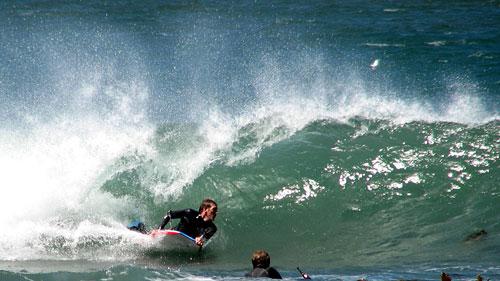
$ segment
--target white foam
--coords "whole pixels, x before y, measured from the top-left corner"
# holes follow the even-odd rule
[[[406,184],[411,183],[418,184],[422,182],[422,180],[418,174],[414,174],[409,176],[404,180],[405,185]]]
[[[152,133],[152,128],[145,116],[148,94],[148,90],[141,83],[130,81],[128,85],[118,82],[112,85],[94,85],[82,83],[78,89],[76,84],[65,89],[75,88],[73,94],[61,93],[60,100],[66,107],[47,116],[40,116],[35,113],[30,113],[24,127],[1,127],[2,135],[0,139],[0,169],[2,173],[0,196],[3,202],[0,207],[0,224],[9,226],[9,231],[0,236],[0,259],[34,259],[59,255],[48,250],[40,237],[55,238],[61,236],[68,240],[77,240],[75,236],[88,218],[92,218],[88,231],[96,233],[106,231],[112,236],[116,236],[115,231],[124,227],[117,223],[120,219],[121,210],[126,209],[127,202],[99,191],[98,177],[114,160],[130,150],[140,150],[148,147],[147,143]]]
[[[364,43],[363,45],[370,47],[377,47],[381,48],[388,47],[405,47],[405,44],[398,44],[380,43]]]
[[[264,198],[264,201],[280,201],[289,198],[294,197],[294,201],[298,204],[306,201],[317,196],[317,195],[326,188],[322,186],[317,182],[311,179],[303,179],[303,183],[302,186],[298,185],[286,186],[284,187],[277,193],[273,195],[272,194],[268,195]]]
[[[447,42],[443,40],[437,40],[439,41],[426,42],[427,45],[429,45],[437,47],[443,46],[447,44]]]
[[[161,183],[152,189],[157,196],[166,198],[174,196],[179,196],[184,188],[190,184],[212,163],[218,159],[218,153],[228,147],[235,138],[236,129],[232,121],[225,115],[213,108],[208,115],[206,120],[199,127],[196,132],[198,139],[192,146],[168,160],[172,163],[168,167],[168,171],[172,176],[171,181],[165,183]]]
[[[384,8],[383,11],[389,13],[394,13],[402,11],[405,11],[405,9],[393,8]]]

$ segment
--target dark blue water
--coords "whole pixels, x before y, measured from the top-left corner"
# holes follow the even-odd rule
[[[250,266],[250,254],[261,247],[271,252],[272,262],[287,279],[297,279],[296,265],[320,280],[392,279],[437,280],[441,271],[449,272],[454,280],[473,280],[478,273],[495,281],[500,275],[499,173],[500,9],[499,1],[293,1],[218,2],[212,1],[5,1],[0,4],[0,124],[1,224],[10,226],[0,239],[0,280],[98,280],[241,279]],[[152,228],[168,209],[196,207],[204,196],[219,201],[218,233],[204,253],[152,253],[140,238],[123,227],[132,219],[141,219]],[[471,239],[466,238],[484,229],[488,234]]]

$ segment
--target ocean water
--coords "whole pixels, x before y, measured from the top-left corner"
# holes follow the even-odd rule
[[[0,237],[0,280],[241,280],[250,267],[251,253],[258,248],[269,251],[273,264],[287,280],[298,280],[297,265],[317,280],[438,280],[441,272],[448,272],[454,280],[500,279],[500,1],[92,1],[29,1],[1,1],[0,6],[0,196],[0,223],[5,227]],[[167,209],[197,208],[205,196],[219,202],[218,232],[202,253],[156,251],[149,248],[141,235],[127,230],[125,225],[133,219],[143,220],[150,229],[158,225]]]

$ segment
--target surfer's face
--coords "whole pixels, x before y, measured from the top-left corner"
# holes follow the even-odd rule
[[[206,221],[212,221],[215,219],[217,212],[217,206],[211,206],[203,210],[201,214],[202,218]]]

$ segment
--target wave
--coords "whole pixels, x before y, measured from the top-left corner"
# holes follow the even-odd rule
[[[468,260],[480,257],[491,261],[495,259],[494,249],[498,243],[498,226],[494,201],[498,199],[498,189],[495,185],[498,155],[494,141],[497,121],[473,128],[457,124],[416,122],[403,125],[393,125],[387,122],[354,118],[349,125],[325,120],[314,122],[287,138],[261,150],[253,161],[234,163],[221,160],[212,165],[186,189],[183,195],[192,204],[196,204],[196,198],[208,193],[223,202],[220,218],[224,218],[219,246],[229,252],[241,252],[240,247],[249,251],[256,247],[267,248],[291,263],[298,253],[313,265],[343,264],[348,265],[386,263],[405,261],[427,261]],[[464,241],[468,234],[485,228],[491,235],[478,243]],[[298,241],[283,249],[283,241]],[[223,261],[229,263],[237,257],[232,255]],[[460,254],[466,249],[471,254],[467,258]],[[247,147],[252,143],[241,142],[239,147]],[[175,201],[163,207],[179,206]]]
[[[9,226],[9,232],[0,238],[1,260],[59,259],[133,259],[142,255],[143,242],[125,229],[124,225],[131,219],[140,218],[153,227],[168,209],[195,207],[204,196],[214,197],[221,204],[220,231],[213,244],[214,251],[224,253],[218,262],[230,265],[255,247],[270,248],[290,262],[299,252],[312,263],[353,262],[344,253],[357,256],[357,263],[374,263],[378,261],[393,261],[400,257],[412,260],[459,258],[458,250],[474,246],[470,259],[486,253],[487,258],[495,257],[487,247],[498,247],[498,219],[493,202],[497,199],[498,113],[488,108],[477,87],[462,80],[449,82],[448,92],[442,100],[409,99],[345,71],[335,76],[321,70],[323,63],[305,58],[299,72],[282,70],[287,68],[265,57],[263,69],[253,72],[252,82],[254,97],[234,108],[201,99],[179,121],[157,122],[148,116],[150,101],[156,99],[142,79],[87,73],[91,77],[77,83],[75,78],[61,81],[61,93],[46,105],[65,105],[62,110],[48,113],[28,110],[20,112],[22,121],[2,124],[0,140],[0,169],[3,173],[1,196],[4,200],[1,209],[0,222]],[[447,244],[450,239],[457,241],[475,229],[487,228],[490,238],[478,246],[467,244]],[[281,248],[283,241],[301,241],[290,247]],[[435,249],[449,253],[445,258],[438,255]],[[422,240],[427,251],[420,253]]]
[[[212,245],[222,256],[217,263],[242,265],[238,260],[242,250],[249,252],[255,247],[268,248],[291,264],[297,252],[316,266],[326,265],[333,260],[338,264],[353,264],[351,256],[356,256],[357,264],[373,264],[380,261],[391,262],[401,259],[415,261],[481,258],[495,259],[492,249],[498,246],[498,215],[495,208],[499,193],[496,185],[498,120],[476,126],[445,122],[410,122],[399,124],[389,120],[354,118],[340,121],[314,110],[294,114],[290,109],[259,118],[240,117],[233,119],[214,111],[203,124],[162,124],[144,139],[146,130],[127,135],[109,130],[104,138],[97,138],[103,131],[85,131],[63,137],[52,134],[55,144],[34,146],[31,152],[44,149],[43,157],[32,153],[27,159],[38,164],[37,169],[50,174],[56,160],[61,163],[56,167],[69,177],[56,177],[57,182],[27,182],[13,172],[8,182],[14,187],[3,194],[14,203],[3,206],[15,211],[1,218],[13,230],[0,241],[4,260],[33,259],[131,259],[143,257],[143,242],[123,227],[131,218],[141,218],[153,227],[167,209],[195,207],[203,197],[210,196],[220,202],[219,233]],[[467,234],[485,228],[490,235],[478,243],[463,242]],[[283,241],[301,241],[286,248],[281,247]],[[70,182],[71,177],[84,178],[84,182]],[[467,258],[459,254],[465,248],[471,253]],[[264,111],[254,110],[251,116],[259,116]],[[98,149],[90,145],[92,140],[98,140]],[[28,207],[14,204],[24,200]],[[75,142],[75,138],[84,138],[85,142]],[[40,165],[44,160],[52,165]]]

